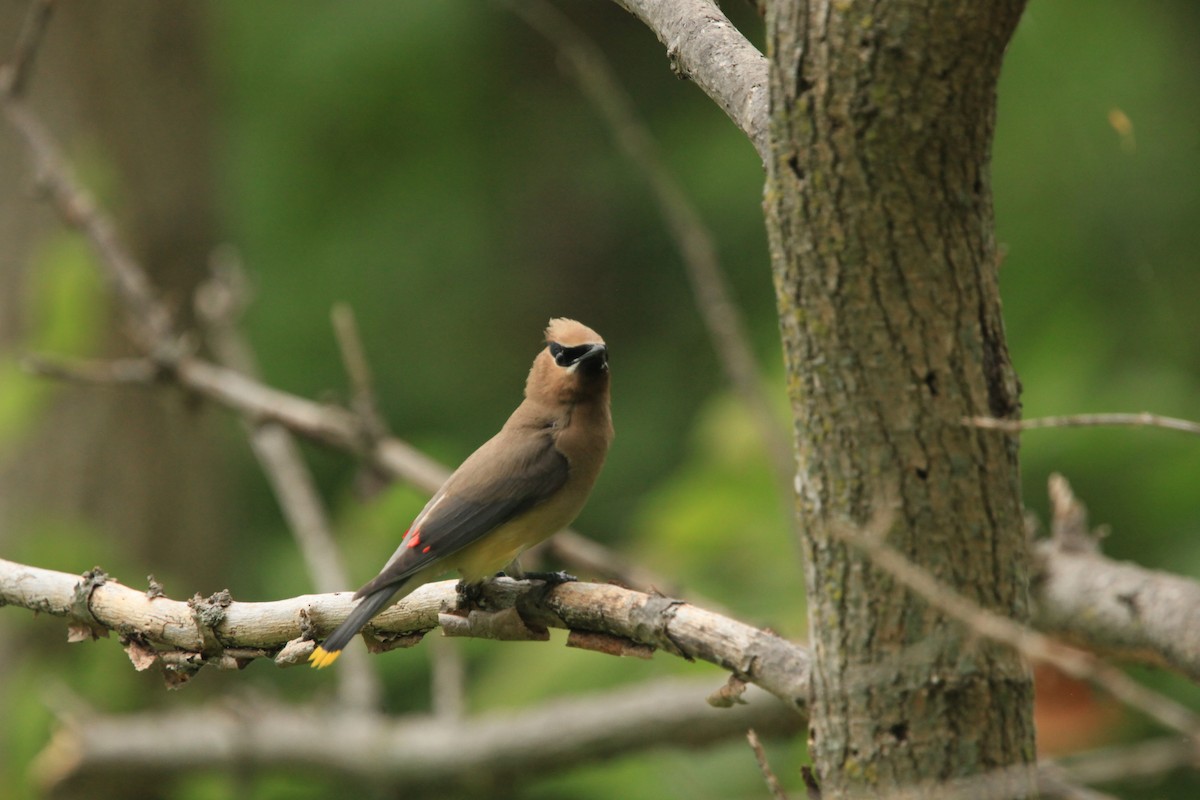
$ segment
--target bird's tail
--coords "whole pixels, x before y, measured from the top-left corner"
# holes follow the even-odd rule
[[[371,619],[395,600],[400,588],[393,584],[376,590],[362,599],[349,615],[314,651],[308,659],[312,667],[319,669],[330,666],[338,658],[345,647]]]

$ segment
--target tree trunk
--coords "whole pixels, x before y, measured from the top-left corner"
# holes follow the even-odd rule
[[[1019,387],[1008,356],[1001,317],[988,160],[994,130],[996,83],[1003,53],[1024,1],[846,2],[771,3],[766,26],[771,75],[771,140],[765,202],[798,452],[797,509],[803,532],[814,661],[809,747],[827,800],[1005,771],[1007,797],[1034,793],[1028,765],[1035,759],[1031,676],[1017,654],[980,641],[914,597],[838,536],[838,526],[866,524],[884,503],[894,507],[886,540],[953,590],[1021,622],[1027,619],[1028,552],[1022,523],[1015,438],[963,426],[966,415],[1017,416]],[[991,784],[967,795],[990,795]]]

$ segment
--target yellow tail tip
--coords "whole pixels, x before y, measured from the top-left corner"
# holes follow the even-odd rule
[[[319,645],[309,657],[309,661],[312,668],[319,669],[325,668],[333,664],[341,654],[341,650],[328,651]]]

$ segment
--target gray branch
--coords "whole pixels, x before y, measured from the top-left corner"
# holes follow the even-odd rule
[[[768,61],[737,29],[712,0],[615,0],[618,4],[635,16],[653,31],[666,48],[673,69],[681,76],[690,79],[710,97],[748,137],[764,162],[768,152]]]
[[[1035,582],[1033,595],[1037,603],[1036,620],[1040,629],[1069,641],[1124,660],[1168,668],[1200,684],[1200,583],[1185,577],[1148,569],[1128,562],[1116,562],[1097,553],[1065,549],[1052,539],[1038,543],[1035,552]]]

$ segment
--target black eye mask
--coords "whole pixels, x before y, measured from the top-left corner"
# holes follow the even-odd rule
[[[557,365],[566,368],[572,366],[589,357],[601,356],[601,364],[608,360],[601,355],[606,351],[604,345],[588,344],[570,347],[565,347],[556,342],[548,342],[548,348]]]

